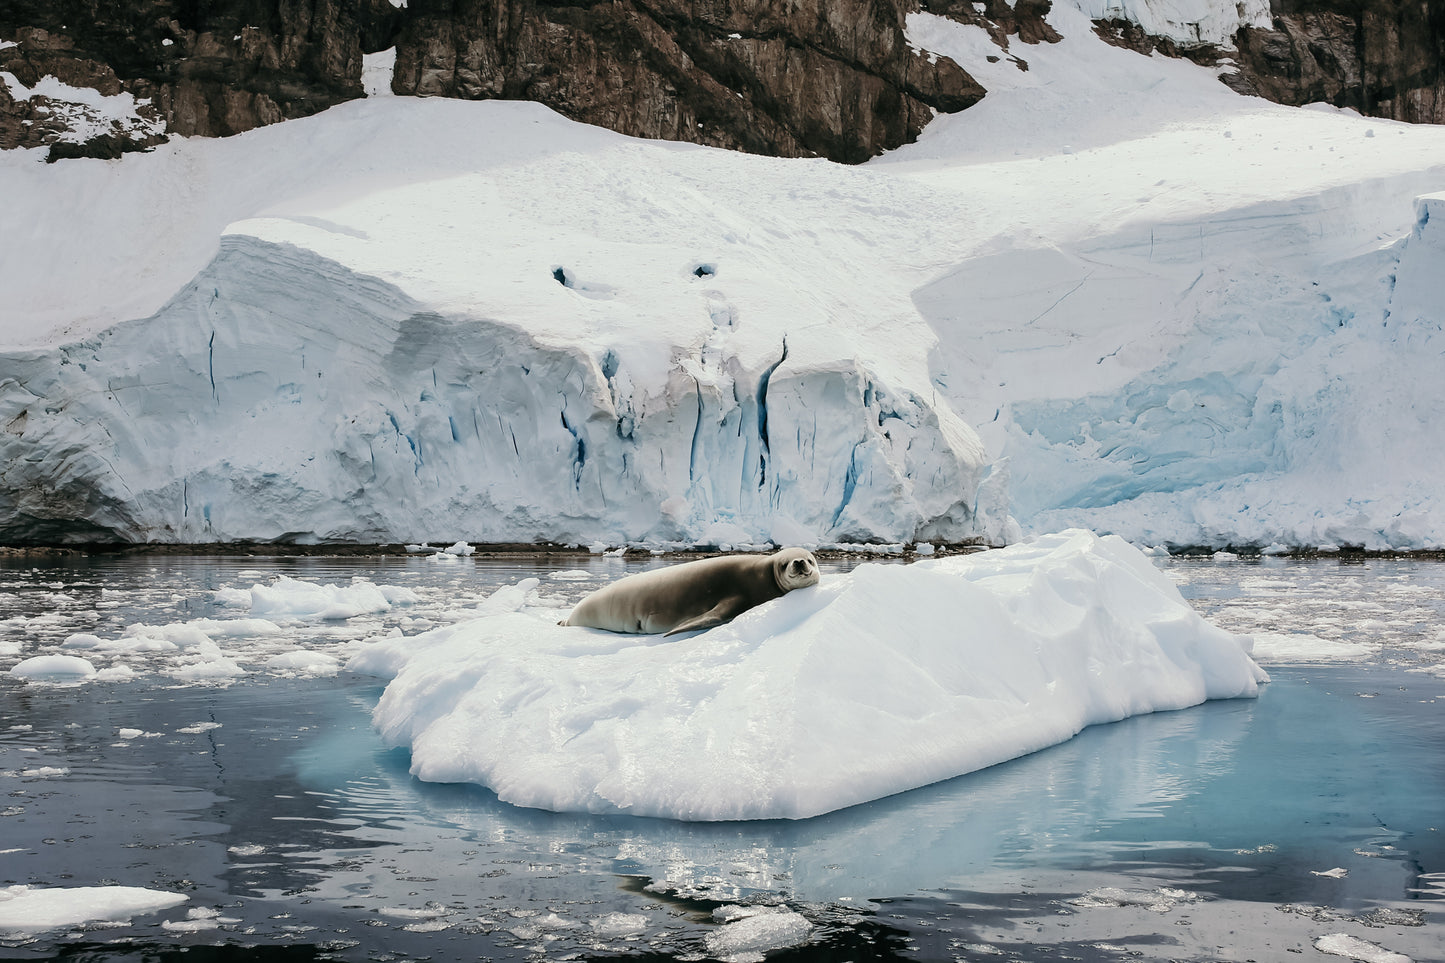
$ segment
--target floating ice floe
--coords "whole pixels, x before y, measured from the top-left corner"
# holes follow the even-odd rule
[[[482,783],[513,804],[562,811],[617,812],[691,820],[805,818],[967,773],[1067,740],[1088,725],[1220,698],[1254,696],[1267,677],[1249,657],[1250,640],[1209,624],[1183,600],[1173,582],[1122,539],[1073,530],[996,551],[903,564],[867,563],[749,611],[725,626],[679,637],[629,636],[556,625],[558,609],[535,597],[537,578],[500,591],[479,608],[482,617],[410,637],[373,643],[351,659],[348,669],[392,678],[373,715],[385,740],[412,751],[412,772],[425,781]]]
[[[1388,950],[1380,946],[1345,933],[1336,933],[1322,936],[1315,940],[1314,947],[1321,952],[1367,963],[1414,963],[1409,956]]]
[[[752,963],[763,960],[766,952],[796,946],[806,941],[814,928],[802,914],[780,907],[750,906],[727,906],[714,912],[714,918],[723,923],[722,927],[708,936],[706,944],[709,955],[729,963]]]
[[[23,885],[0,887],[0,932],[37,932],[97,920],[127,919],[136,915],[155,913],[187,902],[187,896],[135,887],[117,886],[34,888]]]
[[[93,663],[77,656],[59,655],[35,656],[24,660],[10,669],[9,674],[13,677],[29,681],[50,681],[55,682],[76,681],[96,675],[97,671]]]
[[[358,577],[348,586],[313,583],[291,578],[283,575],[270,585],[254,584],[249,590],[219,589],[214,597],[222,604],[249,608],[253,616],[303,620],[341,620],[388,611],[395,604],[413,604],[418,598],[410,589],[395,586],[377,585]]]

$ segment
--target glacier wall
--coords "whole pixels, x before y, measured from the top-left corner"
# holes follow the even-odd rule
[[[983,437],[1012,464],[1012,509],[1035,532],[1074,524],[1119,533],[1139,543],[1185,546],[1361,546],[1372,549],[1424,549],[1445,544],[1445,509],[1438,480],[1445,474],[1445,454],[1437,441],[1445,419],[1445,193],[1420,195],[1409,232],[1380,230],[1397,206],[1382,203],[1367,183],[1300,202],[1260,204],[1209,220],[1146,225],[1069,249],[1025,250],[965,267],[917,295],[924,313],[940,319],[961,286],[1000,303],[996,310],[1012,318],[1047,315],[1048,322],[997,331],[995,375],[1006,381],[1032,371],[1032,390],[1000,393],[986,406],[997,413]],[[962,347],[943,339],[937,364],[956,368]],[[1031,279],[1024,295],[1012,287],[1021,274]]]
[[[0,540],[198,542],[236,540],[392,542],[444,537],[486,542],[721,543],[964,540],[987,534],[974,523],[974,497],[985,466],[977,436],[950,411],[891,383],[858,362],[801,359],[781,336],[774,357],[751,361],[708,341],[699,351],[664,343],[644,346],[671,354],[666,366],[630,364],[641,352],[539,340],[518,324],[437,309],[389,283],[298,246],[232,232],[213,261],[157,314],[63,346],[8,354],[0,370]]]

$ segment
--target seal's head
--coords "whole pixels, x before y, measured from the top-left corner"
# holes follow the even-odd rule
[[[779,588],[786,592],[796,589],[817,584],[819,580],[819,572],[816,560],[810,551],[799,548],[785,548],[771,556],[774,577]]]

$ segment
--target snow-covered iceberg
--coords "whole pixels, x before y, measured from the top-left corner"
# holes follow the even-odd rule
[[[415,636],[375,643],[351,659],[348,669],[391,678],[373,718],[388,742],[411,748],[413,773],[426,781],[483,783],[514,804],[563,811],[616,812],[690,820],[806,818],[980,769],[1067,740],[1086,726],[1220,698],[1253,696],[1266,676],[1248,656],[1249,641],[1204,622],[1142,553],[1119,539],[1070,530],[1000,550],[902,565],[867,564],[749,611],[728,625],[679,638],[635,637],[555,625],[560,610],[535,594],[536,579],[496,593],[482,617]]]

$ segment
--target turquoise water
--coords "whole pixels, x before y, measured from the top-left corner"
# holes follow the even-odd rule
[[[184,683],[160,672],[69,687],[27,686],[0,675],[0,888],[134,885],[186,894],[187,904],[117,925],[90,924],[0,938],[3,958],[153,959],[186,946],[186,959],[582,959],[630,955],[696,959],[1325,959],[1316,943],[1342,934],[1418,960],[1441,959],[1445,925],[1445,677],[1445,566],[1427,562],[1161,560],[1193,603],[1227,628],[1301,640],[1309,661],[1274,661],[1261,699],[1220,702],[1089,729],[1068,743],[991,769],[808,821],[709,824],[548,813],[511,807],[480,787],[419,784],[408,776],[406,753],[382,747],[368,721],[381,687],[356,676],[287,677],[255,670],[223,684]],[[344,585],[354,576],[415,589],[423,600],[409,609],[301,631],[289,643],[338,651],[396,628],[410,632],[457,617],[456,609],[523,575],[568,575],[577,593],[622,571],[620,561],[591,558],[508,560],[138,557],[7,561],[0,568],[0,641],[14,650],[0,667],[52,648],[74,631],[114,637],[124,625],[232,616],[211,592],[285,574]],[[738,904],[804,923],[739,943],[726,917]]]

